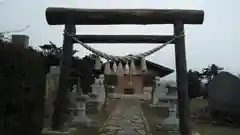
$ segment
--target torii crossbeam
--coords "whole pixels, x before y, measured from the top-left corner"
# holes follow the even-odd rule
[[[172,39],[174,37],[171,35],[76,35],[76,38],[81,41],[85,43],[165,43]]]
[[[184,24],[202,24],[204,19],[204,12],[201,10],[160,10],[156,9],[152,10],[142,9],[84,9],[62,8],[47,8],[46,13],[46,18],[49,25],[65,25],[65,30],[68,34],[75,35],[76,31],[75,25],[105,25],[128,24],[146,25],[147,24],[173,24],[174,28],[174,35],[177,36],[184,34]],[[178,107],[180,123],[180,131],[182,135],[191,135],[189,113],[188,90],[188,84],[186,62],[185,42],[185,38],[182,37],[175,40],[175,51],[176,67],[177,77],[178,99]],[[67,79],[69,75],[70,71],[72,55],[73,45],[74,41],[70,35],[64,35],[63,49],[63,53],[61,61],[61,68],[59,80],[59,88],[56,100],[55,112],[59,112],[54,114],[53,129],[59,129],[64,120],[63,117],[66,108],[67,93],[68,87]],[[152,41],[147,39],[143,40],[141,36],[117,36],[83,36],[79,35],[78,38],[86,42],[91,43],[97,43],[101,42],[110,43],[116,43],[122,41],[125,43],[160,43],[165,41],[168,36],[164,37],[165,36],[151,36],[156,40]]]

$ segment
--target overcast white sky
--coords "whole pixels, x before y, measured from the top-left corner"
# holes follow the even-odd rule
[[[214,63],[233,73],[240,73],[240,62],[238,58],[240,57],[240,46],[238,42],[240,42],[238,35],[240,35],[240,16],[238,15],[240,12],[240,1],[234,0],[0,0],[0,14],[1,18],[0,25],[0,31],[19,29],[23,28],[27,25],[31,25],[30,28],[21,33],[30,35],[30,42],[32,46],[38,46],[46,43],[50,40],[59,45],[62,45],[62,36],[63,26],[49,26],[46,21],[45,16],[45,11],[48,6],[60,7],[91,8],[145,8],[164,9],[168,8],[187,9],[201,9],[205,11],[205,20],[203,25],[189,25],[185,27],[186,35],[187,65],[189,69],[200,69]],[[77,26],[77,33],[82,34],[172,34],[172,29],[171,25],[167,25],[161,26],[154,25],[150,26]],[[157,44],[91,44],[94,48],[116,55],[125,55],[131,53],[136,53],[145,51],[157,46]],[[174,49],[173,45],[170,45],[149,57],[147,59],[162,65],[175,69]],[[89,53],[88,51],[79,45],[75,44],[74,47],[79,51],[78,55],[82,56]],[[175,79],[175,73],[166,77],[169,79]]]

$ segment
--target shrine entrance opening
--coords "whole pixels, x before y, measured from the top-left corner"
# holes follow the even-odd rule
[[[124,94],[134,94],[135,93],[135,89],[131,88],[125,88],[124,90]]]

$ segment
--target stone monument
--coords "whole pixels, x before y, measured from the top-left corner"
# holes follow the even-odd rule
[[[54,108],[53,103],[56,97],[56,93],[58,88],[58,82],[59,72],[59,68],[54,66],[53,66],[51,67],[50,68],[50,72],[47,74],[46,79],[46,83],[45,106],[45,112],[44,127],[46,128],[50,128],[51,126],[51,121],[54,110]]]
[[[159,98],[163,100],[168,101],[169,107],[169,116],[160,123],[157,124],[156,128],[159,130],[164,130],[172,132],[178,132],[179,130],[179,120],[177,116],[177,100],[178,100],[177,96],[173,95],[165,95],[167,96],[159,97]]]
[[[102,102],[103,104],[105,97],[105,93],[104,80],[104,76],[100,75],[99,79],[96,79],[94,84],[92,86],[92,92],[97,94],[98,96],[97,100],[98,102]]]
[[[85,125],[89,126],[90,124],[90,120],[86,115],[86,104],[88,97],[87,95],[78,95],[76,98],[77,104],[76,102],[77,108],[74,109],[77,111],[77,115],[75,116],[74,117],[71,125],[76,126],[76,127],[81,125]]]
[[[94,84],[91,85],[92,89],[92,93],[88,94],[90,98],[88,101],[87,106],[87,112],[90,113],[94,113],[98,112],[102,109],[105,99],[105,88],[103,83],[104,81],[104,76],[102,76],[100,75],[99,79],[95,79],[95,80]]]
[[[76,127],[94,127],[98,126],[98,123],[97,123],[86,116],[86,105],[89,99],[89,96],[87,95],[83,95],[81,91],[79,90],[77,94],[76,95],[76,108],[73,108],[73,110],[76,110],[76,114],[73,118],[72,123],[71,121],[71,126]]]
[[[45,103],[45,114],[44,123],[44,127],[42,131],[42,134],[45,135],[69,135],[73,133],[77,129],[71,128],[67,129],[63,128],[64,131],[55,131],[51,129],[52,116],[54,111],[54,107],[53,104],[56,98],[56,95],[58,87],[58,80],[60,72],[60,67],[58,66],[52,66],[50,67],[50,71],[47,75],[46,78],[46,86]]]
[[[151,106],[154,107],[160,106],[164,106],[169,105],[164,101],[163,101],[160,99],[158,98],[161,97],[165,96],[168,91],[167,87],[166,89],[166,84],[165,84],[159,80],[161,79],[156,77],[155,80],[155,84],[154,82],[155,86],[154,87],[152,97],[153,95],[152,99],[152,103]]]
[[[70,108],[68,108],[69,112],[69,123],[71,123],[74,118],[75,114],[76,116],[77,110],[76,112],[77,105],[76,101],[77,103],[77,98],[78,90],[76,85],[73,85],[72,92],[71,91],[69,95],[70,97]]]

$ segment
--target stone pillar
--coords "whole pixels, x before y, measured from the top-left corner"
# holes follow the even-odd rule
[[[165,119],[163,121],[160,125],[157,126],[157,129],[164,130],[171,132],[179,133],[179,119],[178,119],[176,111],[177,111],[177,97],[166,97],[166,101],[167,99],[169,103],[169,116]]]
[[[87,95],[82,95],[78,94],[76,98],[76,106],[78,106],[74,109],[77,111],[77,115],[75,116],[74,117],[72,121],[71,126],[76,127],[80,126],[93,127],[98,126],[98,123],[92,120],[86,116],[86,105],[89,99],[89,96]]]
[[[151,106],[155,106],[158,105],[156,106],[163,104],[165,105],[165,103],[159,102],[159,98],[165,96],[167,92],[167,88],[166,87],[160,80],[160,78],[156,78],[155,81],[155,89],[153,90],[152,97],[153,95],[152,99],[152,103]]]
[[[154,93],[156,89],[156,78],[154,78],[153,81],[154,81],[151,92],[151,102],[153,105],[154,101]]]
[[[154,81],[155,81],[154,86],[155,84],[154,89],[152,93],[152,105],[155,105],[157,101],[158,97],[157,99],[157,94],[156,94],[160,89],[159,90],[160,87],[158,86],[162,85],[160,83],[160,79],[156,77]]]
[[[98,109],[95,111],[99,111],[101,110],[105,100],[105,89],[103,83],[104,82],[98,79],[96,79],[94,84],[91,85],[92,89],[92,93],[90,94],[89,95],[90,98],[88,103],[90,106],[90,104],[96,107],[95,109]]]
[[[53,102],[54,102],[56,98],[56,94],[58,87],[58,79],[60,72],[60,67],[58,66],[52,66],[51,68],[50,66],[50,71],[47,75],[46,83],[46,87],[45,104],[45,114],[44,123],[44,127],[42,131],[42,134],[45,135],[67,135],[71,134],[76,131],[75,130],[74,128],[71,128],[66,131],[54,130],[51,129],[52,119],[52,117],[54,109]],[[69,123],[64,123],[67,124]],[[66,117],[68,117],[67,115]]]
[[[58,81],[59,73],[57,69],[59,68],[55,66],[51,66],[53,67],[50,67],[50,71],[46,76],[46,84],[45,101],[45,113],[44,124],[44,128],[51,129],[51,121],[54,110],[54,108],[53,103],[56,97],[56,94],[58,86]]]
[[[77,86],[75,84],[73,87],[72,93],[71,91],[69,97],[70,95],[70,108],[68,109],[70,117],[69,115],[69,123],[71,123],[77,111],[76,110],[77,107],[76,102],[77,94],[78,94],[77,90]]]
[[[96,93],[90,93],[88,94],[89,98],[89,99],[86,106],[87,106],[86,112],[89,113],[96,113],[100,111],[100,110],[99,106],[100,102],[98,102],[98,94]]]
[[[77,116],[75,116],[73,120],[71,125],[75,127],[83,125],[90,126],[90,122],[91,122],[89,118],[86,115],[86,105],[88,98],[88,96],[84,95],[80,95],[82,96],[78,96],[76,99],[77,103],[77,109],[76,107],[77,112]]]
[[[29,42],[29,36],[25,35],[12,35],[12,43],[15,43],[13,44],[18,45],[24,47],[24,48],[28,48]]]

